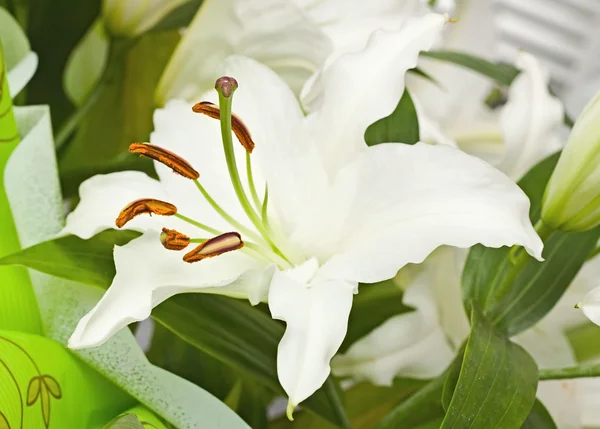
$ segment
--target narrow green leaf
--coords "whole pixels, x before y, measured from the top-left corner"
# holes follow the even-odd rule
[[[359,285],[360,293],[355,296],[351,312],[349,318],[347,334],[341,347],[338,353],[345,353],[351,345],[369,333],[388,319],[397,315],[412,311],[413,309],[403,304],[403,292],[392,280],[389,280],[374,284],[363,284]]]
[[[515,67],[511,65],[502,63],[494,63],[483,58],[474,56],[466,53],[454,51],[429,51],[421,53],[421,56],[455,64],[471,70],[488,77],[502,85],[509,86],[517,75],[519,74],[519,70]]]
[[[473,306],[471,321],[471,333],[468,340],[457,385],[440,429],[452,428],[477,429],[519,429],[525,421],[534,403],[538,377],[537,367],[534,360],[519,346],[510,342],[506,337],[496,330],[477,308]]]
[[[522,425],[521,429],[558,429],[555,423],[545,407],[539,400],[536,400],[533,406],[531,411],[526,420]]]
[[[0,258],[0,265],[21,265],[62,278],[90,285],[107,287],[111,283],[115,273],[115,269],[112,254],[115,245],[123,245],[140,235],[133,231],[124,231],[106,230],[88,240],[84,240],[74,236],[66,236],[40,243],[16,253]]]
[[[540,262],[522,253],[522,257],[527,257],[524,268],[518,272],[511,262],[508,248],[491,249],[479,245],[472,248],[467,259],[463,273],[462,282],[463,300],[467,303],[471,301],[476,302],[483,310],[485,315],[497,326],[512,336],[532,326],[551,310],[561,297],[584,263],[600,237],[600,228],[583,233],[554,233],[546,243],[543,255],[546,261]],[[559,156],[553,155],[540,163],[524,176],[519,185],[531,200],[530,220],[535,224],[539,218],[542,197],[545,187]]]
[[[409,144],[416,144],[419,140],[419,126],[417,114],[414,104],[408,90],[405,90],[401,99],[392,114],[375,122],[368,127],[365,132],[365,140],[367,145],[371,146],[383,143],[391,143],[395,142]]]

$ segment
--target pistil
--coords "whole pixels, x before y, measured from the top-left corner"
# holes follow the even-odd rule
[[[269,244],[275,253],[287,260],[272,240],[262,221],[251,205],[242,185],[237,166],[233,145],[231,120],[232,110],[232,96],[238,86],[237,81],[230,77],[222,77],[217,80],[215,87],[219,95],[220,117],[221,130],[223,145],[229,173],[234,190],[239,201],[243,209],[251,221],[264,238]]]

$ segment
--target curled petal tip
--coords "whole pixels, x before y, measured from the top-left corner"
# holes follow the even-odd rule
[[[297,407],[289,400],[288,399],[288,404],[286,410],[286,414],[287,418],[291,421],[294,421],[293,415],[294,409]]]
[[[581,308],[581,302],[577,303],[574,305],[574,308],[579,309]]]
[[[230,98],[238,87],[237,81],[232,77],[226,76],[218,78],[215,84],[215,88],[222,96],[226,98]]]

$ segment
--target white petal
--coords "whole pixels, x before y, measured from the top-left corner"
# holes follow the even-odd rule
[[[503,110],[501,117],[501,125],[504,135],[505,155],[501,163],[496,166],[516,181],[534,165],[550,154],[557,151],[562,147],[560,134],[563,124],[564,110],[561,102],[555,97],[550,94],[548,87],[550,76],[533,56],[522,52],[516,64],[522,71],[512,85],[509,92],[509,100]]]
[[[223,294],[241,298],[261,296],[265,298],[270,276],[263,276],[263,266],[240,251],[229,252],[219,256],[191,264],[185,263],[182,259],[183,253],[167,250],[161,245],[158,232],[148,231],[143,235],[123,246],[115,248],[114,255],[116,274],[112,284],[98,304],[81,320],[69,341],[69,348],[84,348],[97,346],[103,343],[120,329],[133,322],[146,319],[154,307],[175,294],[186,292],[199,292]]]
[[[580,308],[588,319],[589,319],[595,324],[600,326],[600,287],[596,287],[588,293],[585,296],[578,304],[578,308]]]
[[[438,307],[433,290],[436,285],[432,274],[435,274],[435,267],[426,262],[404,295],[403,303],[416,309],[412,312],[396,316],[386,321],[380,326],[351,346],[345,354],[336,356],[332,363],[334,374],[340,376],[350,376],[358,380],[365,379],[379,385],[391,385],[395,377],[429,378],[437,376],[448,366],[454,357],[454,349],[450,346],[440,323]],[[462,311],[462,306],[459,301],[459,310]]]
[[[377,120],[390,114],[396,106],[404,90],[404,75],[407,70],[416,66],[420,50],[428,50],[440,34],[445,20],[443,16],[435,14],[429,14],[421,18],[414,18],[406,22],[400,30],[391,32],[381,31],[374,34],[363,51],[342,56],[324,71],[312,87],[311,91],[322,92],[323,97],[310,106],[310,110],[316,112],[311,119],[314,123],[315,133],[328,165],[333,168],[341,166],[366,147],[364,140],[364,132],[369,125]]]
[[[323,255],[326,249],[336,249],[337,253],[321,268],[320,276],[370,283],[393,277],[400,268],[408,263],[419,263],[438,246],[445,245],[466,248],[478,243],[491,247],[522,245],[536,258],[541,259],[543,244],[529,221],[529,201],[525,194],[507,177],[484,162],[447,146],[435,146],[419,143],[412,146],[400,144],[384,144],[373,147],[366,151],[363,158],[344,171],[346,178],[341,179],[349,189],[344,192],[353,196],[352,203],[322,208],[328,211],[328,219],[337,219],[337,223],[328,225],[332,231],[329,235],[327,225],[321,225],[320,237],[312,236],[308,224],[305,229],[303,246],[316,255]]]
[[[370,35],[376,30],[381,29],[393,30],[398,28],[404,23],[406,19],[424,14],[428,9],[421,0],[374,0],[354,3],[349,8],[346,0],[328,0],[316,2],[309,0],[294,0],[321,28],[324,32],[333,42],[333,54],[328,58],[328,62],[344,53],[359,50],[364,48]]]
[[[269,293],[269,306],[273,318],[285,321],[287,325],[285,333],[278,347],[277,367],[279,379],[291,402],[295,406],[313,394],[326,380],[330,372],[330,361],[341,344],[346,334],[348,317],[351,308],[353,291],[357,284],[341,281],[331,281],[305,284],[307,278],[294,272],[275,272]]]
[[[13,98],[18,95],[31,79],[37,70],[38,62],[38,56],[33,52],[29,52],[19,63],[8,72],[7,77],[9,88],[9,92]]]
[[[149,177],[145,173],[134,171],[125,171],[103,175],[97,175],[83,182],[79,189],[80,202],[72,213],[67,216],[66,225],[59,235],[74,234],[85,240],[106,229],[116,228],[115,221],[121,210],[128,204],[135,200],[142,198],[152,198],[170,202],[167,194],[159,182]],[[164,217],[142,215],[135,218],[126,225],[128,229],[143,231],[152,227],[157,228],[157,223],[164,222]]]
[[[239,54],[251,57],[269,66],[283,77],[298,92],[305,80],[314,73],[330,51],[330,43],[318,27],[296,6],[291,2],[283,0],[255,0],[251,1],[229,0],[206,0],[192,21],[161,79],[157,92],[157,99],[161,105],[173,98],[181,98],[191,100],[214,87],[214,82],[219,76],[215,71],[217,66],[223,59],[232,54]]]

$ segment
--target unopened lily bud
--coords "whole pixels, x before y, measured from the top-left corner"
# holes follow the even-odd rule
[[[189,0],[104,0],[102,10],[104,22],[107,29],[113,36],[130,38],[138,35],[150,29],[158,23],[171,12]]]
[[[545,191],[542,207],[542,220],[548,226],[554,229],[564,231],[586,231],[600,224],[600,92],[586,107],[575,123],[568,141]]]

